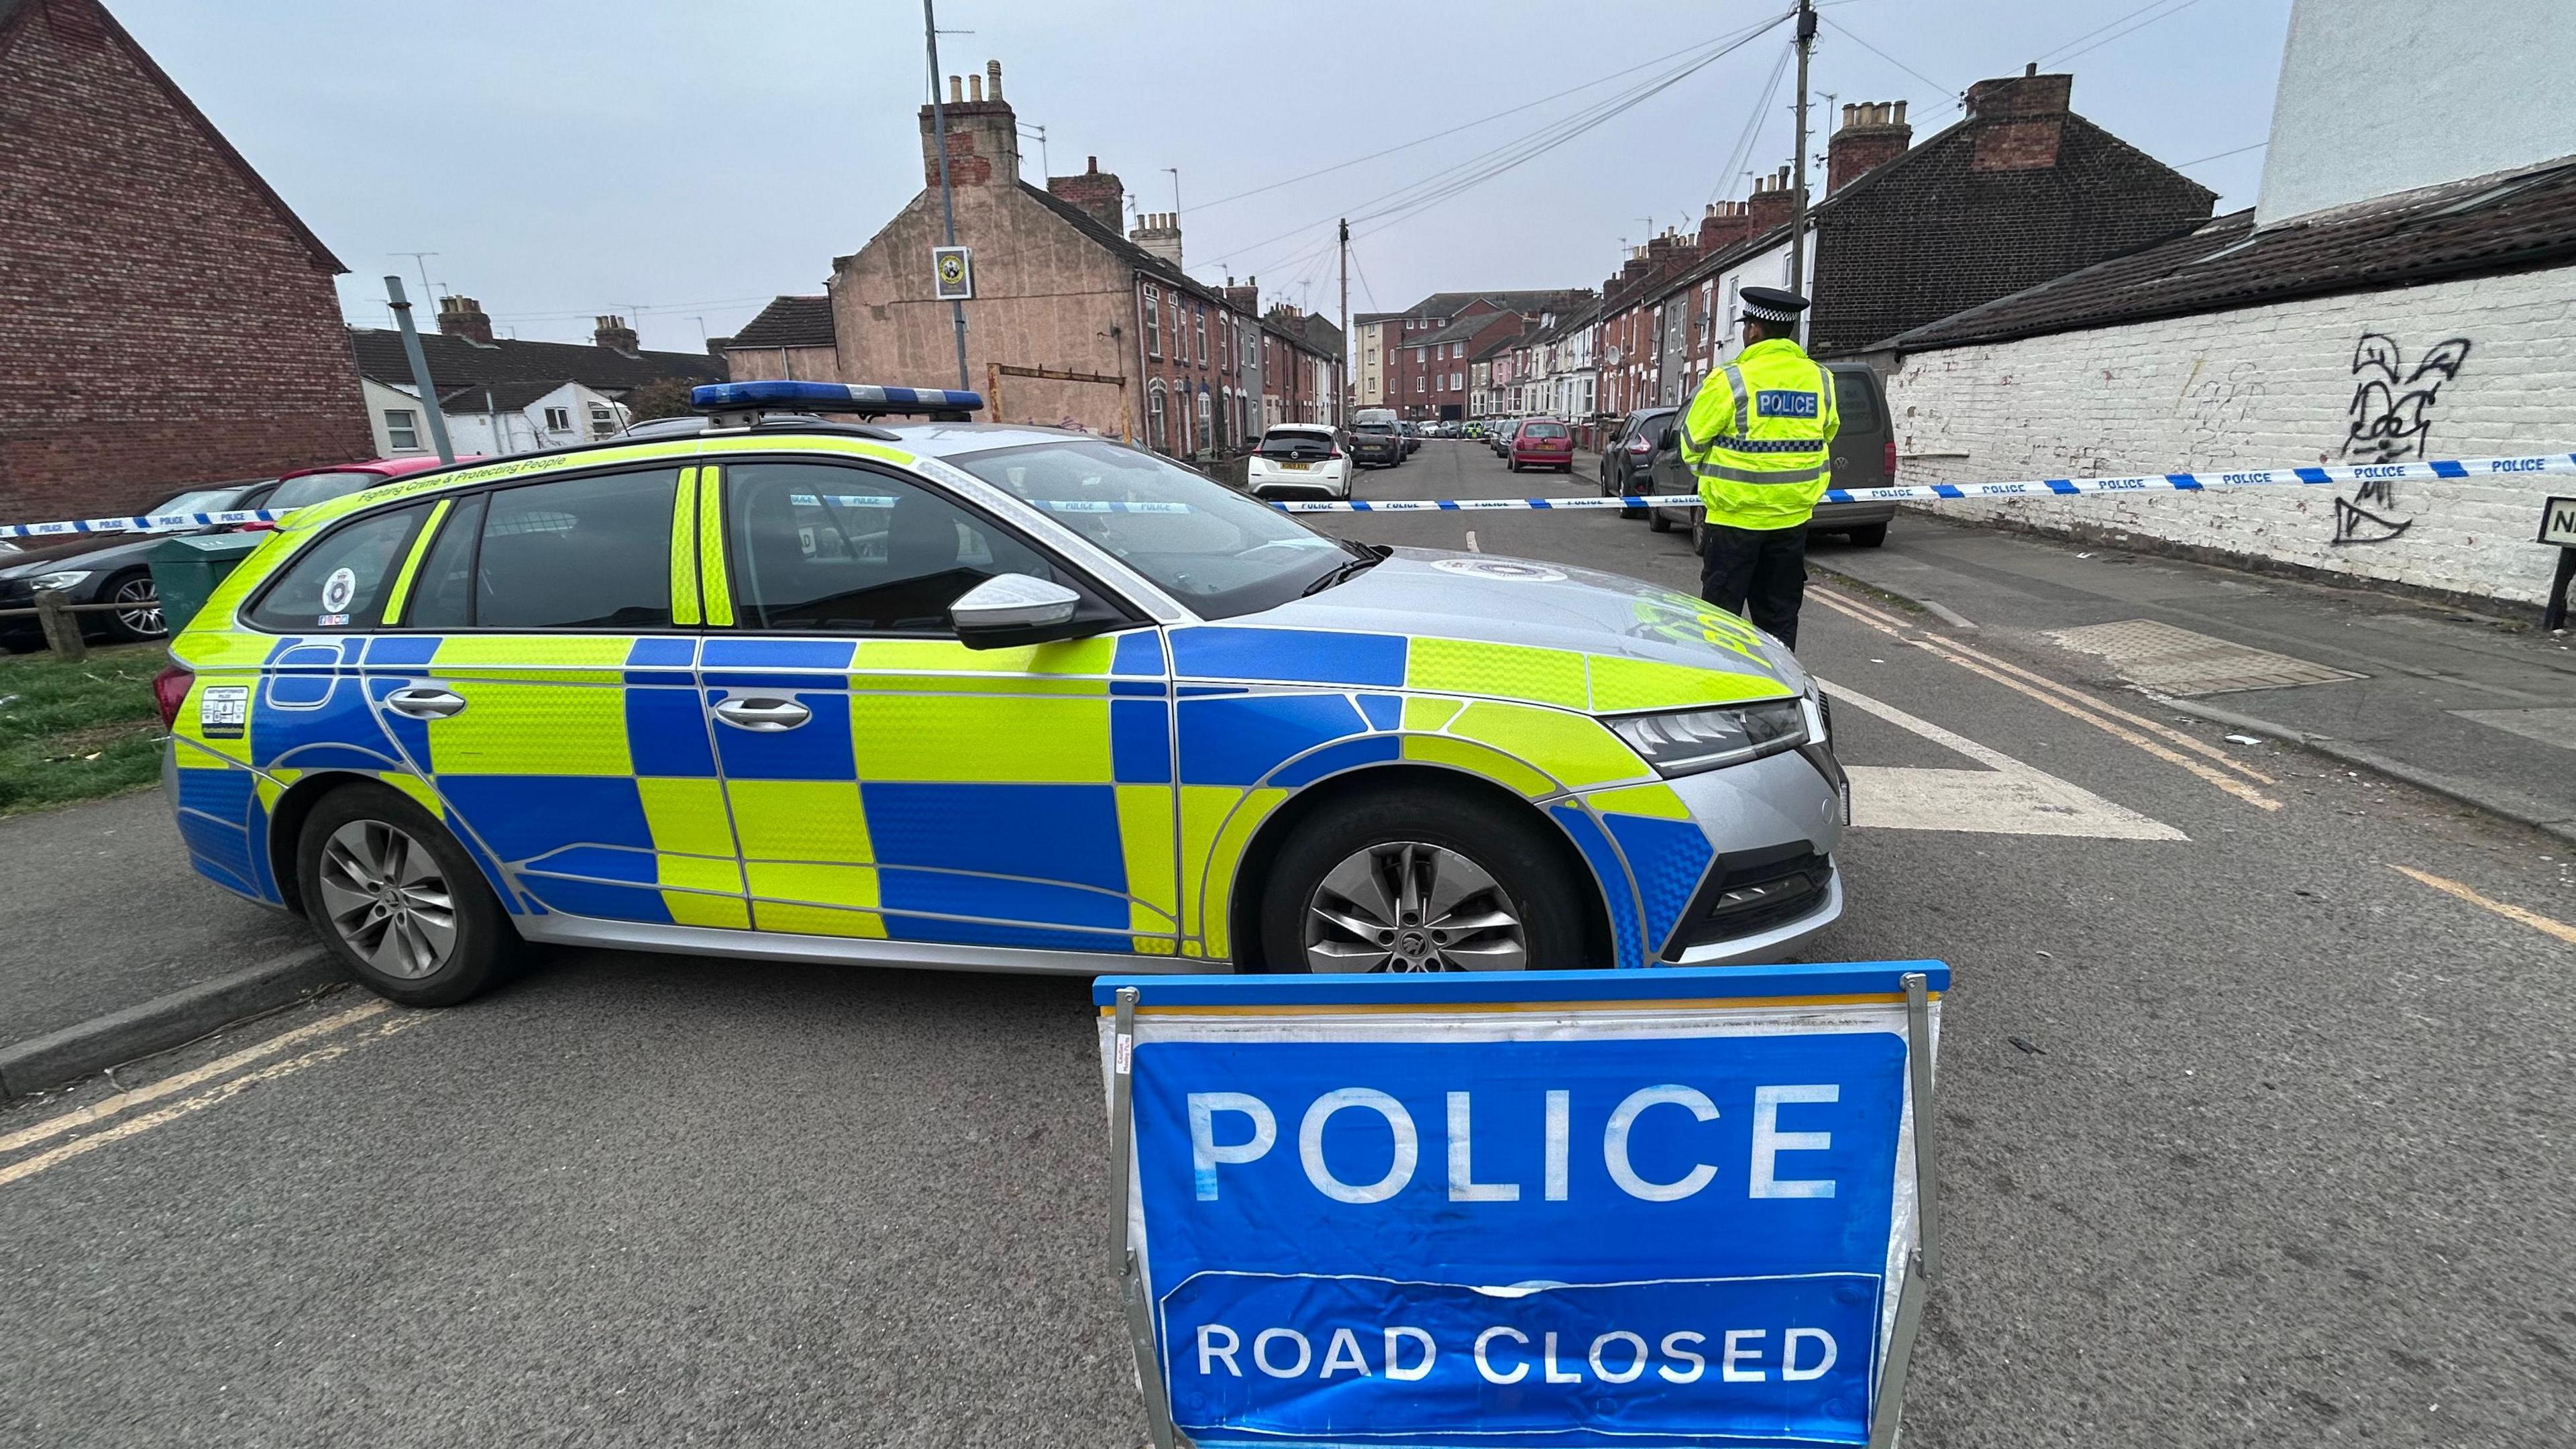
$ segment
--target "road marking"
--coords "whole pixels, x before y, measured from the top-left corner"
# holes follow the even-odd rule
[[[2576,944],[2576,927],[2516,906],[2487,897],[2465,884],[2406,866],[2390,863],[2390,868],[2418,882],[2570,944]]]
[[[1852,783],[1853,827],[2166,841],[2188,840],[2184,833],[1988,747],[1839,684],[1818,681],[1837,704],[1848,703],[1987,767],[1983,770],[1846,765]]]
[[[0,1155],[12,1153],[31,1144],[98,1121],[224,1075],[296,1043],[333,1032],[389,1009],[388,1003],[378,999],[278,1035],[210,1063],[112,1096],[21,1130],[0,1137]]]
[[[2100,729],[2157,758],[2177,766],[2249,804],[2268,811],[2279,810],[2282,803],[2198,760],[2190,759],[2105,716],[2112,716],[2173,739],[2245,775],[2271,783],[2275,782],[2202,743],[2060,685],[1953,640],[1931,640],[1909,636],[1899,622],[1830,591],[1814,590],[1820,601],[1851,618]]]
[[[118,1123],[92,1135],[75,1139],[0,1169],[0,1188],[31,1177],[63,1162],[226,1101],[253,1086],[283,1078],[308,1067],[336,1060],[367,1040],[389,1036],[432,1019],[432,1013],[417,1012],[400,1015],[355,1039],[341,1041],[222,1081],[209,1090],[153,1112]]]

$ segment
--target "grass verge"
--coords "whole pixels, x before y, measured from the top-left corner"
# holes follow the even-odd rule
[[[85,661],[70,664],[49,653],[0,658],[0,816],[115,794],[153,782],[157,775],[161,729],[149,683],[168,661],[158,643],[93,649]]]

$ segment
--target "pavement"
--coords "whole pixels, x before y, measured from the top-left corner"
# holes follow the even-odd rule
[[[0,1445],[110,1444],[1137,1445],[1144,1440],[1105,1244],[1109,1171],[1094,1023],[1084,982],[571,952],[498,993],[451,1011],[405,1011],[347,992],[0,1113],[0,1338],[11,1346]],[[2564,1187],[2576,1116],[2576,866],[2558,838],[2151,701],[2022,636],[2001,610],[1965,632],[1853,586],[1811,590],[1799,654],[1828,683],[1861,814],[1841,853],[1851,904],[1807,956],[1951,962],[1934,1121],[1942,1134],[1945,1279],[1934,1285],[1907,1398],[1911,1446],[2548,1445],[2576,1418],[2576,1209]],[[1605,512],[1363,515],[1327,520],[1352,536],[1605,568],[1684,588],[1696,577],[1685,543]],[[1362,475],[1363,498],[1582,493],[1590,479],[1505,474],[1487,451],[1435,440],[1402,469]],[[1829,568],[1867,551],[1818,546]]]
[[[1909,511],[1882,548],[1819,553],[1820,568],[1925,608],[1942,631],[1957,634],[1960,622],[2027,651],[2052,652],[2077,680],[2111,689],[2152,689],[2191,711],[2243,730],[2309,745],[2322,753],[2423,786],[2576,842],[2576,641],[2518,622],[2358,589],[2342,589],[2035,536],[1947,524]],[[2115,630],[2136,620],[2280,656],[2306,670],[2235,658],[2161,631]],[[2082,639],[2131,649],[2126,660],[2067,646],[2065,631],[2088,629]],[[2195,694],[2154,682],[2170,678],[2215,691]]]

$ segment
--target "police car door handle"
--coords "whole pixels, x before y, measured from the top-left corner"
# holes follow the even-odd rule
[[[419,687],[397,690],[385,698],[387,707],[406,716],[422,719],[445,718],[456,714],[466,707],[467,700],[453,693],[436,687]]]
[[[811,718],[811,711],[805,706],[791,699],[756,697],[728,698],[715,706],[715,712],[720,721],[735,727],[757,732],[775,732],[795,728]]]

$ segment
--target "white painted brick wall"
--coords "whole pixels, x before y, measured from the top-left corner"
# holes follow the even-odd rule
[[[2358,383],[2355,350],[2364,334],[2381,334],[2400,345],[2402,380],[2438,342],[2467,339],[2467,358],[2423,412],[2430,424],[2420,456],[2436,458],[2576,450],[2576,267],[2297,301],[2291,303],[1906,356],[1887,383],[1906,484],[2376,461],[2359,450],[2345,453]],[[2556,551],[2532,542],[2547,494],[2576,494],[2576,477],[2562,474],[2396,482],[2393,506],[2364,505],[2407,528],[2390,540],[2336,542],[2334,496],[2353,498],[2353,488],[2283,488],[1934,505],[1944,515],[1974,518],[2009,511],[2039,527],[2090,526],[2405,585],[2537,604],[2545,598]]]

